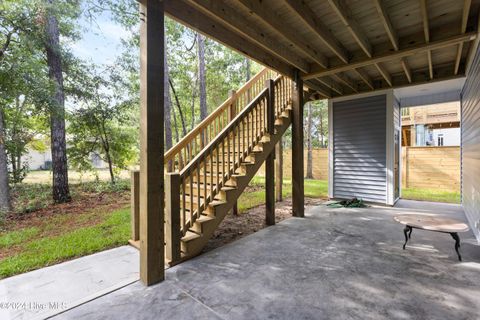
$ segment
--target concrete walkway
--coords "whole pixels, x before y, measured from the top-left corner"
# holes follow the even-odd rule
[[[148,288],[137,282],[56,316],[54,319],[285,319],[453,319],[480,319],[480,247],[473,245],[472,234],[461,234],[463,262],[457,261],[453,241],[449,235],[418,230],[414,230],[406,251],[402,250],[403,238],[402,226],[394,222],[393,215],[403,213],[443,214],[464,219],[460,206],[431,204],[423,202],[400,201],[395,208],[334,209],[321,206],[310,209],[304,219],[292,218],[167,270],[166,281]]]
[[[0,320],[16,319],[43,319],[96,298],[100,296],[137,281],[139,277],[139,255],[137,250],[129,246],[123,246],[66,262],[9,278],[0,281]]]

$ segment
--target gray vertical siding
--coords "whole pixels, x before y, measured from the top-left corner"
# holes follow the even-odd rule
[[[346,101],[334,102],[332,107],[333,117],[333,195],[336,198],[349,198],[356,197],[368,201],[386,203],[386,95],[375,96]]]
[[[465,213],[478,240],[480,241],[480,177],[480,51],[478,51],[467,76],[466,82],[462,91],[461,102],[461,124],[461,137],[462,145],[461,149],[462,181],[462,202]]]

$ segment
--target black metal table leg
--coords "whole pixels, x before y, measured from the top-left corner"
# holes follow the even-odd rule
[[[405,250],[405,248],[409,238],[410,238],[410,235],[412,231],[412,227],[411,227],[407,225],[406,225],[403,231],[404,231],[405,238],[405,242],[403,246],[403,250]],[[408,233],[409,231],[409,235]]]
[[[460,239],[458,235],[458,233],[454,232],[456,233],[450,233],[450,234],[455,241],[455,249],[458,256],[459,261],[463,261],[462,260],[459,250],[460,244]]]
[[[408,236],[409,240],[411,237],[411,236],[413,228],[411,226],[410,229]]]

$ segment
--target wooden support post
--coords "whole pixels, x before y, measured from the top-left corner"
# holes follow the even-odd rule
[[[304,148],[303,109],[303,80],[300,78],[298,70],[295,73],[295,78],[292,84],[292,145],[292,206],[293,216],[300,217],[304,217]]]
[[[132,241],[137,241],[141,238],[139,236],[140,230],[139,224],[140,202],[139,204],[140,188],[140,171],[136,170],[132,170],[131,173],[131,229],[132,233],[131,238]]]
[[[165,181],[165,228],[166,238],[165,236],[166,244],[166,258],[170,263],[172,265],[179,261],[181,257],[181,246],[180,241],[181,237],[180,226],[180,173],[167,173]]]
[[[230,106],[228,113],[228,121],[230,122],[235,118],[236,114],[236,91],[234,90],[230,90],[229,95],[231,103]],[[234,215],[238,215],[238,202],[236,201],[232,208],[232,214]]]
[[[140,280],[148,286],[164,280],[164,182],[164,2],[160,0],[141,0],[140,5],[140,122]]]
[[[276,175],[275,181],[276,187],[275,186],[276,194],[276,201],[283,201],[283,196],[282,192],[283,188],[283,147],[282,142],[283,144],[283,139],[282,136],[276,146],[276,155],[275,159]]]
[[[266,225],[275,225],[275,166],[274,162],[275,156],[275,149],[273,149],[267,157],[265,163],[265,179],[266,201]],[[275,130],[274,124],[275,120],[274,108],[275,104],[274,81],[270,79],[266,81],[266,85],[268,89],[267,118],[267,131],[271,139],[273,139],[274,130]]]

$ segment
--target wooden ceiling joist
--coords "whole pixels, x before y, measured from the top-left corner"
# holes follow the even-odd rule
[[[337,94],[342,95],[344,94],[344,91],[341,86],[331,79],[327,77],[323,77],[325,78],[321,78],[315,79],[319,82],[333,91],[335,91]]]
[[[232,29],[232,31],[247,38],[252,42],[274,55],[287,62],[293,65],[303,72],[309,72],[309,65],[299,56],[294,53],[291,49],[277,43],[269,37],[265,36],[262,30],[257,29],[248,24],[245,24],[241,16],[231,7],[222,0],[186,0],[186,2],[195,7],[212,18],[221,22]]]
[[[402,58],[401,61],[402,69],[403,69],[407,79],[410,84],[412,81],[412,73],[407,61],[407,58]]]
[[[340,74],[335,74],[334,73],[333,78],[342,83],[348,87],[355,92],[359,92],[358,91],[357,87],[353,81],[344,74],[338,73]]]
[[[349,31],[355,39],[358,44],[368,57],[372,57],[372,48],[370,43],[368,39],[365,34],[361,30],[361,28],[356,21],[352,16],[348,7],[343,0],[327,0],[333,9],[340,18]]]
[[[295,47],[303,52],[319,65],[325,68],[328,67],[328,62],[325,56],[316,50],[309,44],[300,38],[291,27],[280,19],[278,17],[264,1],[248,0],[237,0],[238,3],[243,5],[246,10],[253,16],[261,20],[267,24],[283,37],[293,44]]]
[[[353,69],[353,70],[362,80],[371,90],[374,90],[375,88],[372,80],[366,72],[359,68],[355,68],[357,69]]]
[[[397,51],[399,50],[399,44],[397,35],[395,30],[393,27],[389,17],[383,4],[382,0],[374,0],[374,3],[380,18],[385,29],[394,49]]]
[[[296,13],[299,18],[318,36],[321,40],[339,59],[345,63],[348,63],[348,56],[347,51],[335,38],[324,24],[318,19],[316,14],[312,10],[306,3],[302,1],[292,0],[283,0],[289,7],[292,11]]]
[[[193,8],[183,1],[179,0],[166,0],[164,7],[167,15],[185,25],[206,35],[214,38],[221,43],[241,53],[250,57],[260,63],[291,77],[294,73],[294,68],[288,64],[267,52],[262,48],[251,43],[246,38],[239,35],[226,28],[222,24],[212,20],[210,17]]]
[[[385,7],[383,4],[382,0],[374,0],[374,3],[380,18],[388,36],[393,47],[395,51],[399,51],[399,42],[397,34],[392,24]],[[401,61],[402,68],[404,71],[408,81],[411,82],[411,72],[407,62],[405,58],[402,58]],[[389,80],[385,79],[387,82]]]
[[[423,24],[424,33],[425,39],[425,43],[429,44],[430,40],[430,37],[429,22],[427,6],[427,0],[420,0],[420,5]],[[431,50],[427,50],[427,57],[429,69],[430,79],[433,79],[433,64],[432,59]]]
[[[387,70],[386,70],[384,66],[383,67],[380,63],[376,63],[375,66],[379,72],[385,80],[390,87],[392,87],[392,79],[390,75]]]
[[[471,4],[471,0],[464,0],[464,3],[462,13],[461,29],[460,30],[461,33],[465,33],[466,31]],[[463,43],[460,43],[457,48],[457,52],[456,57],[454,69],[454,74],[457,75],[458,73],[459,68],[462,55],[463,45]]]
[[[447,38],[434,41],[427,44],[423,44],[417,45],[394,52],[387,52],[370,58],[354,61],[347,65],[342,65],[331,68],[314,71],[304,76],[303,79],[309,79],[326,76],[342,72],[348,71],[353,69],[390,61],[399,60],[406,57],[425,52],[429,50],[434,50],[452,46],[462,42],[471,41],[477,38],[477,32],[471,32],[460,35],[452,36]]]

